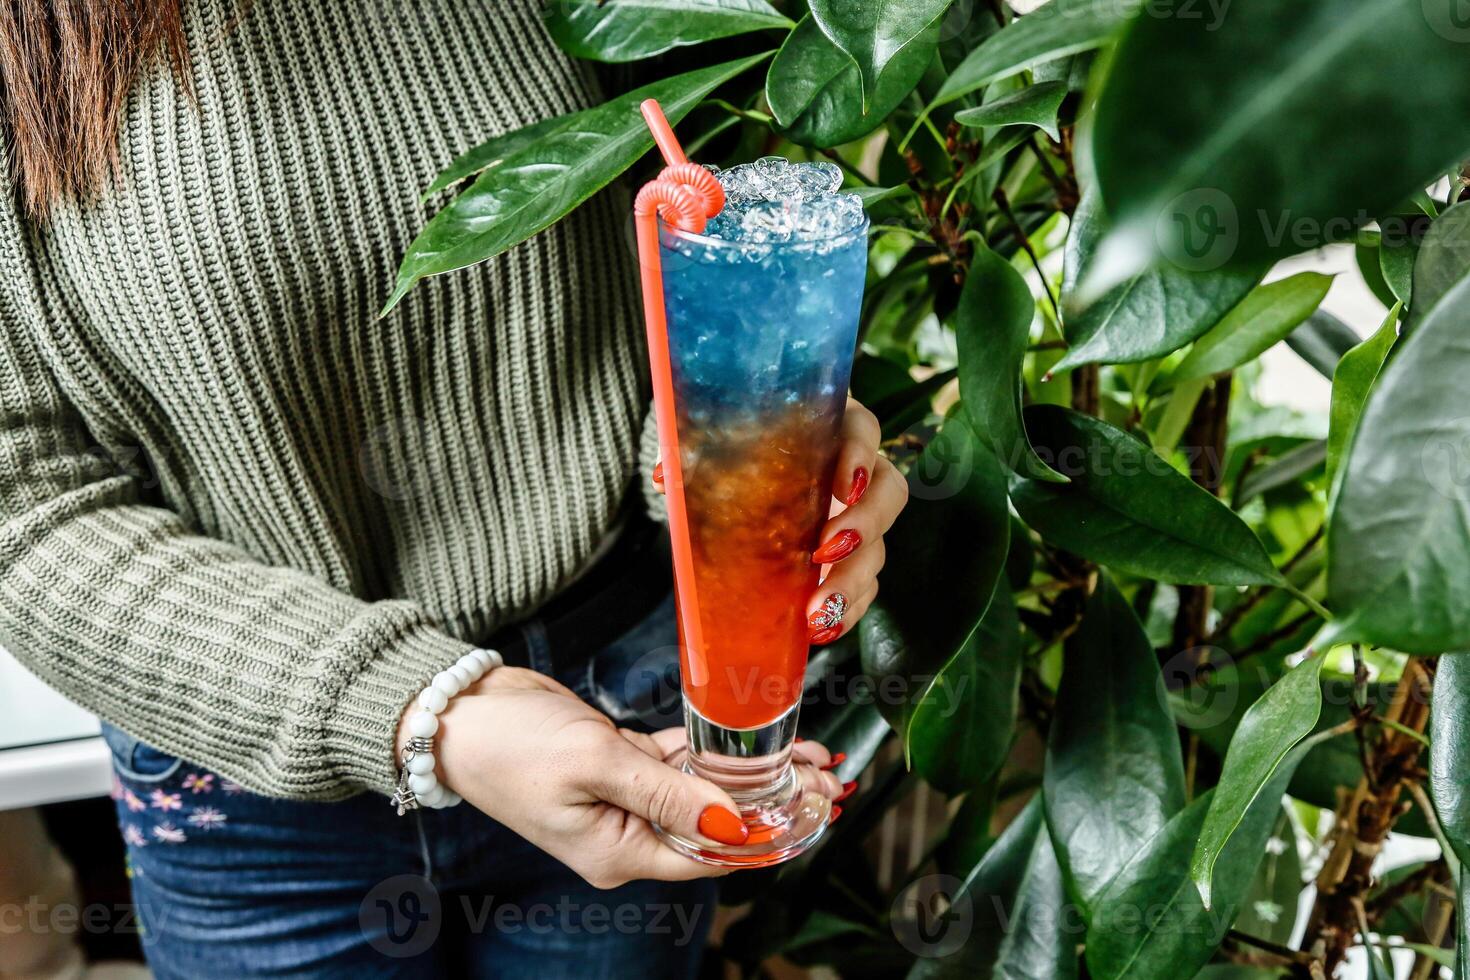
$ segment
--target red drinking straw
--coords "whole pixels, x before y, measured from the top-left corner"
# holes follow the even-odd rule
[[[634,209],[656,420],[662,460],[674,566],[676,596],[688,654],[684,660],[692,672],[704,663],[705,648],[696,591],[692,543],[685,498],[660,260],[659,221],[689,233],[702,233],[707,219],[718,214],[724,206],[723,188],[708,169],[688,161],[657,101],[649,98],[639,108],[667,165],[656,180],[642,187],[635,200]]]

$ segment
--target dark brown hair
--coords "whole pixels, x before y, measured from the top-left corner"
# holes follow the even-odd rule
[[[11,173],[23,207],[33,216],[43,216],[63,196],[83,199],[102,188],[118,169],[118,128],[130,88],[143,70],[164,57],[185,81],[188,55],[183,29],[180,0],[3,0],[0,4],[0,117]]]

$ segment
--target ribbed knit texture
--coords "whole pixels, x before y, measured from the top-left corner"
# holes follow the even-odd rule
[[[642,401],[634,268],[623,236],[628,200],[616,191],[598,196],[557,227],[482,266],[426,281],[385,321],[374,320],[404,249],[442,199],[419,206],[418,193],[453,156],[497,133],[597,102],[591,79],[548,41],[533,0],[356,3],[318,0],[190,0],[185,4],[197,105],[162,67],[135,87],[121,135],[122,182],[90,205],[65,205],[40,229],[20,219],[7,186],[0,221],[0,620],[5,647],[63,692],[134,735],[269,795],[325,799],[392,787],[392,735],[402,706],[426,680],[505,622],[532,610],[579,570],[609,527],[633,471]]]

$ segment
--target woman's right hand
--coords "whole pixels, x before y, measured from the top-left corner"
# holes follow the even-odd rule
[[[743,832],[733,800],[713,783],[676,769],[663,761],[685,744],[683,728],[646,735],[621,729],[558,682],[530,670],[501,666],[452,699],[440,718],[436,747],[439,779],[470,803],[567,865],[597,888],[612,888],[634,879],[683,880],[721,875],[728,870],[695,862],[661,843],[650,825],[654,822],[690,840],[730,845],[740,843]],[[844,788],[832,773],[820,769],[830,758],[818,743],[803,742],[795,758],[803,785],[835,799]],[[411,703],[400,726],[398,745],[407,741],[406,719],[418,706]]]

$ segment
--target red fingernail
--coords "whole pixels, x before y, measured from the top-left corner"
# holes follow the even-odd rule
[[[652,473],[652,482],[657,486],[662,486],[664,478],[662,462],[660,461],[655,464]]]
[[[842,623],[848,604],[847,596],[839,592],[834,592],[825,598],[821,607],[809,616],[809,627],[813,630],[823,630],[838,626]]]
[[[820,767],[823,770],[830,771],[840,765],[847,757],[845,752],[839,752],[831,757],[831,761],[827,765]]]
[[[732,846],[746,844],[750,832],[738,815],[719,805],[711,805],[704,809],[698,820],[698,829],[701,834],[710,839]]]
[[[835,822],[843,814],[843,808],[834,804],[831,809],[831,822]]]
[[[843,783],[843,792],[833,799],[834,804],[839,803],[849,798],[856,790],[858,785],[856,780]]]
[[[798,736],[794,738],[794,742],[797,743],[804,741],[803,737]]]
[[[841,560],[852,554],[860,545],[862,541],[861,535],[855,530],[847,529],[839,532],[815,551],[812,556],[812,560],[818,564],[830,564]]]
[[[809,643],[817,645],[823,645],[831,642],[839,637],[842,631],[840,626],[812,631],[809,636]]]
[[[857,467],[853,474],[851,488],[845,500],[848,506],[854,505],[861,499],[867,488],[869,480],[869,475],[866,467]]]

